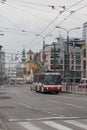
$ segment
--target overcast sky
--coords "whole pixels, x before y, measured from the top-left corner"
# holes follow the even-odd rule
[[[55,42],[55,37],[59,37],[60,35],[65,38],[66,38],[66,33],[62,28],[61,30],[54,27],[56,26],[60,26],[68,30],[72,28],[81,27],[81,29],[79,30],[74,30],[70,32],[69,36],[72,37],[78,37],[82,38],[82,26],[84,22],[87,22],[87,0],[14,0],[0,0],[0,34],[4,33],[4,37],[0,35],[0,43],[5,51],[10,53],[22,52],[23,48],[24,45],[27,52],[30,49],[34,51],[34,52],[38,52],[41,49],[42,45],[42,37],[52,34],[52,37],[49,37],[51,36],[45,38],[45,42],[51,44],[54,40]],[[36,34],[40,34],[42,36],[36,36]]]

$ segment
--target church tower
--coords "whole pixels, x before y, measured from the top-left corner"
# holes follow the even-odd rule
[[[23,64],[24,63],[26,62],[25,50],[24,46],[23,48],[22,55],[22,60],[21,58]]]

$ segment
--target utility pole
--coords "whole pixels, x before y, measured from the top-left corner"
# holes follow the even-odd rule
[[[80,29],[80,27],[72,28],[68,30],[65,28],[59,27],[61,26],[56,26],[56,28],[62,29],[66,31],[67,35],[67,42],[66,40],[67,44],[67,49],[65,55],[65,68],[66,72],[65,75],[67,79],[66,90],[67,92],[69,88],[68,89],[69,76],[70,67],[69,58],[69,33],[73,30]]]
[[[3,84],[2,79],[3,79],[2,70],[2,62],[1,65],[1,86]]]
[[[53,56],[54,54],[53,59],[53,64],[54,72],[56,72],[56,67],[55,69],[56,65],[56,58],[55,54],[56,50],[56,44],[57,43],[53,42],[53,49],[54,47],[53,52]]]

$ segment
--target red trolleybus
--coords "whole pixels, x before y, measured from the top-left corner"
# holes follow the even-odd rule
[[[57,95],[62,89],[62,85],[61,74],[60,73],[52,72],[47,72],[45,73],[39,73],[34,75],[34,79],[33,86],[31,89],[32,91],[32,89],[38,92],[43,92],[41,93],[50,92],[55,92]]]

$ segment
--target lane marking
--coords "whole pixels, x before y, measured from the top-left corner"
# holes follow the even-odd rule
[[[56,123],[52,121],[43,121],[43,123],[49,126],[58,130],[74,130],[70,128],[65,126],[58,123]]]
[[[12,122],[18,122],[25,121],[23,122],[31,121],[35,121],[48,120],[54,119],[65,120],[65,119],[70,120],[68,119],[72,120],[70,119],[74,120],[75,119],[80,119],[80,117],[65,117],[61,116],[59,117],[50,117],[40,118],[28,119],[10,119],[7,121]]]
[[[16,102],[16,103],[28,108],[38,110],[38,108],[30,106],[31,105],[27,105],[25,104],[20,102]]]
[[[77,108],[82,108],[84,107],[73,104],[66,103],[66,105],[71,106]]]
[[[59,103],[57,101],[51,100],[47,100],[48,102]]]
[[[87,102],[87,100],[85,99],[77,99],[77,96],[76,98],[63,96],[58,96],[58,99],[60,97],[64,99],[66,98],[67,99],[71,99],[79,101],[83,101]],[[79,98],[79,97],[78,96],[78,98]]]
[[[66,120],[68,121],[63,121],[65,122],[72,125],[76,126],[83,129],[87,130],[87,125],[79,122],[78,121],[70,120]]]
[[[27,105],[25,104],[20,102],[16,102],[16,103],[28,108],[35,110],[37,110],[41,112],[43,112],[53,115],[55,115],[53,114],[58,115],[55,113],[50,112],[52,111],[47,111],[46,109],[42,109],[42,110],[38,108],[30,106],[31,105]]]
[[[29,130],[42,130],[42,129],[36,126],[31,123],[27,122],[18,122],[18,124]]]

